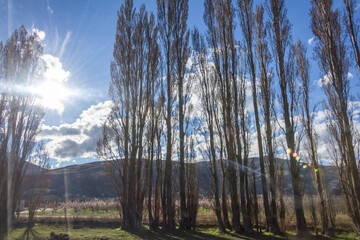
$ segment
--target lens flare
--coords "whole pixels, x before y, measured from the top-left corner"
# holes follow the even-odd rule
[[[71,93],[71,91],[66,88],[62,83],[47,81],[45,81],[33,88],[32,92],[41,98],[42,103],[46,108],[58,110],[61,112],[64,110],[64,106],[62,102],[68,98]]]

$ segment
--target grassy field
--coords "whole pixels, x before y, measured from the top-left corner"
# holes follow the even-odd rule
[[[331,238],[323,236],[310,235],[306,237],[297,237],[294,232],[288,232],[283,236],[276,236],[266,233],[258,233],[243,235],[236,234],[232,232],[221,234],[219,232],[216,228],[203,226],[198,228],[196,231],[186,231],[186,232],[177,230],[173,231],[162,231],[164,230],[153,231],[149,230],[146,225],[145,225],[143,230],[133,233],[126,232],[118,228],[88,228],[74,229],[65,225],[57,225],[37,224],[30,230],[25,227],[20,227],[16,228],[8,235],[2,235],[1,239],[6,239],[6,237],[10,237],[10,239],[36,239],[40,240],[49,238],[51,232],[54,232],[55,234],[66,233],[70,235],[71,239],[131,239],[164,239],[177,240],[184,239],[205,240],[209,239],[220,240],[247,239],[249,240],[256,239],[325,239],[360,239],[353,233],[345,232],[337,234],[335,238]]]
[[[36,214],[35,219],[37,222],[62,223],[77,221],[84,221],[91,220],[108,223],[114,223],[110,225],[112,226],[116,225],[121,220],[118,209],[96,210],[96,211],[86,208],[79,210],[75,210],[74,208],[70,208],[65,211],[61,209],[54,210],[50,209],[42,210],[38,210]],[[200,206],[198,211],[197,220],[197,225],[216,226],[217,222],[215,214],[213,210],[205,207]],[[336,215],[336,226],[339,231],[344,232],[352,232],[352,222],[349,216],[344,211],[338,211]],[[290,231],[294,230],[296,223],[295,214],[290,210],[286,211],[285,229]],[[305,211],[305,215],[308,227],[312,230],[313,228],[313,221],[308,211]],[[265,225],[264,213],[259,213],[259,223],[261,227]],[[20,218],[22,221],[26,221],[28,213],[25,211],[20,213]],[[143,223],[148,224],[147,212],[145,208],[143,216]],[[180,218],[179,211],[176,211],[176,215],[175,217],[178,223]],[[229,213],[229,219],[231,219],[231,213]],[[318,222],[318,228],[321,223]],[[318,215],[318,221],[320,220]]]
[[[141,231],[134,233],[125,232],[119,228],[121,219],[118,208],[114,208],[114,204],[107,202],[107,207],[93,207],[100,206],[101,201],[92,201],[93,205],[88,202],[76,203],[70,203],[53,208],[49,206],[39,209],[36,214],[35,219],[36,225],[31,229],[27,229],[25,225],[19,225],[9,233],[0,235],[0,239],[28,239],[48,239],[52,231],[56,234],[65,233],[69,234],[72,239],[159,239],[168,239],[172,240],[189,239],[201,240],[214,239],[222,240],[233,239],[328,239],[360,239],[353,231],[351,220],[339,203],[335,206],[340,206],[336,210],[336,234],[335,238],[331,238],[324,236],[315,236],[314,229],[314,225],[309,211],[305,211],[306,218],[310,235],[301,237],[297,237],[295,231],[295,214],[290,207],[286,211],[285,229],[286,233],[280,236],[275,236],[268,233],[256,233],[255,228],[253,234],[241,235],[230,232],[221,235],[216,227],[217,223],[215,213],[208,204],[201,204],[198,210],[196,231],[189,231],[185,232],[177,230],[173,231],[164,230],[152,231],[147,228],[147,211],[144,209],[143,219],[144,227]],[[28,211],[20,212],[19,220],[25,224],[27,220]],[[259,219],[260,226],[264,227],[263,209],[260,208]],[[180,216],[177,208],[175,219],[178,223]],[[231,212],[228,218],[231,219]],[[290,203],[286,206],[291,206],[291,201]]]
[[[72,208],[68,209],[67,208],[66,215],[69,217],[85,217],[106,218],[110,218],[119,219],[119,213],[117,209],[101,210],[93,211],[90,209],[85,209],[76,211]],[[65,216],[65,211],[62,209],[53,210],[49,209],[44,210],[46,211],[40,210],[37,211],[36,216],[42,217],[47,216],[61,217]],[[25,211],[20,213],[20,217],[26,218],[28,214],[27,211]]]

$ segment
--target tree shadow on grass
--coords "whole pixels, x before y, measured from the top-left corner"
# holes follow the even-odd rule
[[[351,240],[356,240],[360,239],[359,236],[350,235],[348,236],[345,234],[351,234],[354,232],[345,232],[344,236],[336,236],[338,235],[333,236],[321,235],[323,234],[315,235],[314,233],[306,235],[307,236],[301,236],[289,234],[286,235],[288,240],[342,240],[346,239]]]
[[[0,239],[6,239],[7,233],[7,231],[1,228],[0,229]]]
[[[198,231],[192,231],[170,230],[158,230],[154,231],[145,229],[140,231],[134,232],[130,232],[130,234],[134,235],[142,239],[146,239],[175,240],[183,239],[194,240],[218,240],[241,239],[251,240],[256,239],[262,239],[266,240],[275,239],[286,239],[286,237],[282,237],[278,236],[277,237],[264,235],[260,233],[255,233],[243,235],[228,232],[223,234],[212,234],[204,232]]]
[[[22,239],[26,240],[31,239],[38,239],[39,235],[39,233],[31,227],[27,227],[22,235]]]

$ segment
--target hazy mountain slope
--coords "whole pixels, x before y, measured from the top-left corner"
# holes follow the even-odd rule
[[[104,198],[115,197],[114,191],[110,181],[104,174],[104,163],[99,161],[90,163],[65,167],[51,170],[47,173],[46,177],[51,179],[51,184],[47,197],[64,199],[83,198]],[[197,167],[200,173],[200,194],[207,195],[211,190],[212,182],[208,166],[208,162],[197,162]],[[325,170],[327,175],[327,179],[330,185],[331,192],[334,194],[339,194],[340,192],[336,170],[333,166],[325,166]],[[305,176],[303,181],[305,189],[305,192],[314,192],[314,188],[311,179],[310,174],[311,168],[301,169]],[[279,160],[279,161],[284,161],[285,167],[285,189],[287,194],[292,194],[290,174],[288,168],[288,160]],[[261,190],[260,173],[257,159],[255,157],[255,173],[257,177],[257,193],[261,195]],[[175,170],[178,164],[179,163],[174,162]]]

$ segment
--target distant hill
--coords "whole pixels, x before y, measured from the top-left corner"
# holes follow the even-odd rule
[[[39,172],[39,171],[43,168],[39,166],[30,162],[26,162],[25,166],[26,170],[26,174],[31,174]]]
[[[116,195],[109,179],[104,174],[104,163],[99,161],[78,165],[74,165],[51,170],[47,173],[46,177],[51,179],[51,183],[47,198],[55,199],[94,198],[111,198],[116,197]],[[208,162],[197,162],[196,164],[200,174],[200,192],[202,195],[206,195],[211,191],[212,181],[208,165]],[[340,190],[339,186],[337,173],[335,167],[331,166],[324,166],[327,175],[327,179],[332,194],[340,194]],[[316,192],[312,183],[310,174],[311,168],[301,169],[301,171],[305,176],[303,181],[306,193],[312,193]],[[290,173],[288,169],[288,161],[279,159],[278,162],[284,161],[285,171],[285,182],[284,180],[286,194],[292,194]],[[255,161],[255,173],[257,177],[257,194],[262,194],[261,186],[260,171],[258,158],[250,158],[249,162]],[[174,162],[174,171],[176,171],[179,162]],[[220,166],[218,168],[220,172]]]

